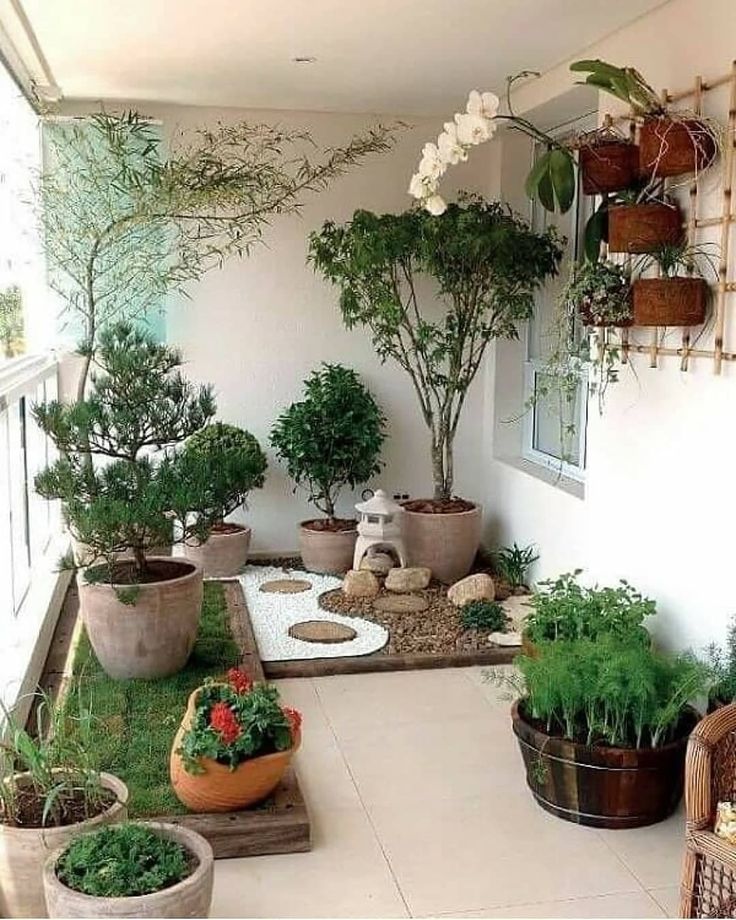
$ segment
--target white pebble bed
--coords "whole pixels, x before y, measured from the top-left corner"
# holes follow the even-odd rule
[[[325,592],[342,586],[341,578],[293,570],[285,572],[282,568],[248,565],[240,579],[262,661],[277,661],[366,655],[381,649],[388,641],[388,631],[381,626],[358,617],[348,617],[323,610],[318,603],[318,597]],[[288,635],[291,625],[307,620],[320,620],[336,622],[352,628],[357,634],[353,640],[337,643],[317,643],[300,640]],[[309,581],[313,585],[310,590],[292,594],[260,592],[260,584],[279,579],[295,579]]]

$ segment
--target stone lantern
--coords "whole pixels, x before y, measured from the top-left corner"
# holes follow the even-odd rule
[[[353,569],[358,570],[364,556],[380,552],[394,554],[402,567],[406,565],[406,553],[401,530],[401,518],[403,511],[400,505],[391,499],[383,490],[379,489],[369,499],[354,505],[360,516],[357,527],[358,535],[354,554]]]

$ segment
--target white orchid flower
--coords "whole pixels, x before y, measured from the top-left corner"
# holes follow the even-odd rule
[[[408,191],[411,196],[417,199],[423,199],[435,193],[437,186],[437,180],[432,180],[425,176],[423,176],[419,173],[415,173],[411,179]]]
[[[426,199],[423,203],[425,209],[434,216],[439,216],[445,212],[447,208],[447,205],[444,199],[438,194],[434,194]]]
[[[447,165],[454,165],[467,159],[467,153],[465,147],[458,142],[456,126],[450,123],[453,132],[446,130],[441,133],[438,138],[437,143],[440,159]]]
[[[445,172],[447,167],[440,156],[437,145],[433,143],[428,143],[423,146],[422,156],[418,168],[418,172],[422,176],[432,180],[437,180]]]
[[[481,93],[476,90],[472,90],[469,95],[466,108],[468,114],[481,116],[485,118],[492,119],[497,115],[500,103],[498,96],[491,92],[485,92]]]
[[[466,114],[458,113],[455,117],[458,141],[465,146],[470,146],[477,145],[486,141],[493,137],[496,129],[496,125],[492,120],[479,115],[464,113]]]

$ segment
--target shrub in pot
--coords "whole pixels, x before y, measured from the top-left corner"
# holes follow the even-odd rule
[[[190,695],[186,711],[173,744],[170,761],[170,774],[174,792],[186,807],[197,812],[225,812],[244,808],[265,799],[279,784],[301,740],[301,715],[297,711],[280,705],[277,688],[266,684],[253,684],[243,670],[230,669],[226,682],[208,682]]]
[[[251,536],[251,528],[224,519],[237,509],[245,505],[250,491],[263,486],[267,464],[266,458],[257,440],[252,434],[237,427],[217,421],[194,433],[187,441],[183,451],[182,462],[219,470],[218,481],[213,485],[221,487],[221,493],[216,496],[218,520],[212,525],[208,538],[202,542],[195,537],[184,545],[184,554],[201,567],[206,577],[225,577],[238,574],[247,562]]]
[[[681,243],[677,245],[659,247],[638,262],[638,268],[643,272],[653,265],[658,269],[659,277],[638,277],[633,284],[633,300],[634,324],[642,326],[683,326],[700,325],[705,321],[709,296],[709,288],[704,276],[704,265],[709,267],[715,276],[716,270],[709,253],[704,247],[696,247]]]
[[[468,390],[480,366],[488,342],[496,338],[517,338],[519,326],[532,315],[535,293],[545,279],[556,273],[562,253],[553,229],[539,235],[503,205],[468,196],[438,214],[415,209],[396,215],[356,211],[351,221],[341,226],[329,221],[310,237],[310,258],[317,269],[340,289],[340,307],[346,327],[367,326],[381,361],[394,360],[408,375],[429,432],[434,496],[405,503],[403,521],[410,564],[429,567],[438,579],[452,583],[468,573],[480,542],[481,512],[479,505],[454,495],[454,443]]]
[[[208,917],[212,898],[214,860],[211,846],[205,838],[191,829],[175,824],[144,822],[121,824],[78,837],[51,855],[44,866],[43,881],[50,917],[109,917],[128,918],[151,917]]]
[[[70,533],[93,554],[79,577],[81,612],[92,646],[105,671],[114,678],[157,678],[182,669],[195,642],[202,601],[202,569],[188,560],[151,556],[152,548],[171,538],[172,521],[177,523],[177,540],[205,539],[219,516],[223,494],[233,488],[228,467],[212,467],[204,460],[185,459],[172,448],[200,429],[214,416],[215,406],[209,387],[194,388],[180,374],[181,357],[177,350],[154,342],[147,334],[126,323],[116,324],[101,332],[89,394],[70,406],[55,401],[34,408],[35,418],[60,451],[60,458],[35,478],[36,490],[48,499],[61,499]]]
[[[79,833],[124,820],[127,815],[128,790],[122,780],[94,768],[89,756],[90,740],[95,730],[93,717],[78,685],[72,682],[62,706],[40,691],[35,697],[35,725],[33,731],[26,729],[14,713],[3,708],[4,742],[0,747],[0,910],[3,917],[47,917],[41,871],[51,849],[63,845]]]
[[[538,803],[546,810],[566,820],[595,827],[616,828],[639,827],[662,820],[675,810],[682,794],[685,752],[689,733],[699,718],[688,702],[707,689],[709,669],[689,655],[671,657],[653,651],[649,645],[608,634],[592,639],[562,640],[546,644],[536,657],[518,656],[516,662],[521,677],[509,677],[520,695],[512,709],[512,720],[526,769],[527,783]]]
[[[270,440],[279,458],[285,461],[296,488],[303,487],[308,491],[309,500],[326,517],[301,522],[299,530],[300,549],[305,568],[312,572],[343,573],[351,569],[357,535],[356,520],[336,517],[336,504],[340,492],[346,485],[353,489],[381,471],[383,465],[379,458],[385,435],[385,418],[373,397],[353,369],[326,363],[308,377],[304,383],[305,397],[287,408],[276,421],[271,431]]]

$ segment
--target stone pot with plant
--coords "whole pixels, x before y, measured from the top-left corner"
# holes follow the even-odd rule
[[[336,505],[339,494],[344,487],[356,488],[381,471],[383,464],[379,458],[385,435],[385,419],[380,408],[355,371],[338,364],[324,364],[304,381],[304,398],[288,407],[276,421],[269,438],[279,458],[286,462],[288,472],[296,487],[306,488],[311,503],[324,514],[324,518],[305,520],[299,525],[299,542],[303,563],[309,572],[342,574],[351,569],[357,536],[357,524],[354,518],[345,519],[337,516]]]
[[[134,822],[105,828],[77,837],[49,856],[43,869],[43,884],[50,918],[93,918],[102,917],[125,918],[205,918],[209,916],[212,897],[214,870],[213,851],[208,841],[195,831],[179,825],[154,822]]]
[[[0,913],[4,918],[48,916],[42,882],[42,869],[50,851],[65,844],[78,835],[105,825],[123,821],[127,816],[128,789],[119,778],[95,769],[89,754],[95,721],[78,684],[72,683],[62,705],[43,693],[35,694],[35,730],[27,730],[15,713],[3,709],[5,743],[0,748],[0,769],[3,779],[0,783]]]
[[[36,490],[47,499],[61,499],[70,533],[94,555],[79,576],[81,613],[92,646],[105,671],[116,679],[164,677],[183,668],[196,639],[202,601],[202,570],[190,560],[150,555],[152,548],[171,536],[172,522],[176,522],[178,541],[205,540],[212,525],[220,519],[224,494],[239,492],[228,466],[217,467],[175,451],[173,447],[204,427],[215,413],[210,387],[195,388],[180,375],[181,355],[128,323],[113,324],[100,335],[89,394],[72,405],[53,402],[33,408],[39,425],[52,439],[60,453],[59,460],[36,476]]]
[[[531,317],[535,293],[545,279],[556,273],[562,253],[553,230],[538,235],[502,205],[467,196],[436,215],[425,209],[413,209],[397,215],[356,211],[351,221],[341,226],[328,222],[310,238],[310,258],[317,269],[340,289],[340,305],[344,323],[349,328],[360,325],[368,328],[381,361],[393,360],[408,374],[429,433],[434,496],[405,502],[403,524],[410,565],[428,567],[439,580],[450,584],[468,574],[478,549],[481,529],[481,506],[454,494],[454,445],[467,393],[480,367],[488,343],[495,338],[516,338],[520,324]]]
[[[245,808],[266,798],[277,787],[301,742],[301,713],[280,704],[277,689],[272,685],[252,683],[243,670],[230,669],[226,682],[211,681],[193,691],[172,747],[170,759],[170,777],[175,794],[186,807],[195,812],[226,812]]]
[[[216,422],[196,432],[187,440],[183,452],[182,462],[220,470],[219,485],[223,487],[222,493],[216,497],[218,504],[218,520],[212,525],[208,538],[202,542],[195,537],[184,545],[184,556],[197,564],[207,577],[225,577],[237,575],[247,562],[251,538],[251,528],[225,519],[232,513],[245,505],[250,491],[263,486],[267,464],[266,458],[256,438],[250,433],[232,425]]]

